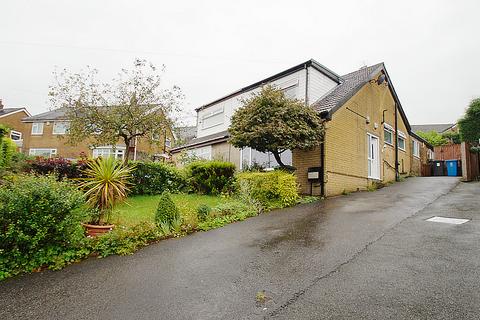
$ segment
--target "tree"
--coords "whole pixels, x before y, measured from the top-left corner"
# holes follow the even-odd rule
[[[468,142],[478,145],[480,140],[480,98],[472,100],[469,106],[466,111],[466,113],[463,118],[461,118],[458,122],[459,129],[462,140]]]
[[[110,145],[115,146],[119,140],[123,140],[126,147],[125,162],[129,160],[129,147],[134,140],[141,137],[150,143],[160,145],[161,142],[159,138],[169,131],[172,126],[172,114],[179,109],[179,105],[183,97],[181,90],[175,86],[170,89],[161,89],[161,77],[154,66],[144,60],[136,59],[132,70],[122,69],[118,76],[109,83],[105,83],[98,80],[98,70],[88,67],[86,72],[72,73],[65,69],[60,72],[54,71],[55,84],[50,87],[49,95],[53,108],[64,110],[67,118],[70,122],[69,129],[66,138],[70,144],[75,145],[82,141],[87,140],[91,142],[93,146],[104,145]]]
[[[231,118],[230,135],[230,141],[234,146],[239,148],[250,147],[261,152],[271,152],[279,165],[283,168],[287,167],[282,161],[280,156],[285,150],[302,149],[310,149],[320,144],[324,132],[322,121],[316,112],[301,101],[286,97],[282,91],[269,85],[262,88],[260,92],[243,101],[243,106],[238,109]]]
[[[448,142],[447,138],[443,137],[442,135],[435,131],[425,132],[420,131],[416,133],[416,134],[425,140],[430,144],[433,146],[437,146],[446,145]]]

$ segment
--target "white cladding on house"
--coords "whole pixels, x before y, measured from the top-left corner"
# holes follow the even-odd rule
[[[227,130],[230,125],[230,120],[236,109],[240,107],[242,99],[250,97],[252,93],[260,92],[261,86],[219,102],[197,112],[197,137],[199,138]],[[306,68],[298,71],[275,80],[269,83],[283,90],[289,97],[294,97],[300,100],[305,100],[307,72]],[[308,103],[312,104],[327,93],[337,85],[337,83],[312,67],[308,67]]]

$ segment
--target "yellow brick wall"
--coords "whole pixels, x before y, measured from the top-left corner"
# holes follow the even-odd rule
[[[321,190],[319,183],[314,183],[311,185],[307,177],[308,172],[308,168],[313,167],[321,167],[320,151],[320,147],[317,147],[311,150],[293,150],[292,155],[292,160],[293,166],[297,168],[295,173],[297,177],[297,181],[299,185],[299,192],[303,194],[310,194],[311,191],[313,195],[320,195]]]
[[[29,132],[29,126],[21,121],[24,118],[30,116],[24,111],[14,113],[5,115],[5,116],[0,118],[0,124],[6,125],[7,126],[11,128],[12,130],[17,131],[22,133],[23,145],[24,146],[18,150],[22,152],[25,150],[25,145],[28,140]]]
[[[368,159],[367,132],[379,138],[380,172],[380,181],[386,182],[395,180],[395,173],[394,168],[395,160],[394,146],[384,143],[384,131],[383,120],[391,126],[395,126],[394,117],[395,103],[387,86],[367,83],[355,95],[333,114],[331,121],[326,122],[325,135],[325,191],[327,196],[338,195],[345,191],[350,192],[366,189],[373,181],[368,178]],[[309,185],[306,177],[307,167],[318,166],[320,155],[319,150],[305,151],[299,151],[295,150],[293,154],[293,164],[297,169],[298,182],[302,193],[309,193]],[[406,135],[405,150],[398,150],[399,170],[401,174],[406,175],[410,174],[412,165],[411,154],[411,140],[400,114],[398,114],[398,129]],[[354,113],[370,118],[368,125],[365,119]],[[320,188],[314,188],[314,193],[318,194]]]

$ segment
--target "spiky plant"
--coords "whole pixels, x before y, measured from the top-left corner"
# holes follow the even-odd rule
[[[82,179],[80,186],[85,192],[87,203],[93,208],[97,209],[98,214],[92,219],[92,223],[97,224],[102,224],[105,222],[109,222],[111,213],[116,204],[122,202],[126,199],[130,184],[129,179],[131,176],[133,168],[123,164],[111,156],[106,158],[99,158],[89,162],[84,172],[87,177]]]

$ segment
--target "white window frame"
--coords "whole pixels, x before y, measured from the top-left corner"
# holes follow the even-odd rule
[[[165,137],[165,147],[171,147],[171,139],[167,137],[166,139]]]
[[[55,121],[53,124],[52,134],[57,135],[65,135],[68,130],[69,124],[69,122],[67,121]],[[64,124],[66,124],[66,127],[64,132],[60,132],[56,131],[56,125],[61,123]]]
[[[384,144],[385,142],[388,145],[393,146],[395,136],[393,127],[386,123],[384,123]],[[389,132],[390,133],[392,138],[390,142],[388,142],[385,138],[386,137],[385,132]]]
[[[42,156],[35,153],[38,151],[49,151],[49,155],[48,158],[51,158],[56,156],[57,154],[57,149],[55,148],[30,148],[29,151],[29,155],[32,156]]]
[[[245,163],[245,165],[249,167],[252,166],[252,148],[248,147],[246,147],[240,150],[240,171],[244,170],[244,163],[243,159],[244,153],[248,154],[248,163]],[[273,170],[273,169],[277,167],[265,167],[265,171]],[[271,157],[276,161],[274,158],[273,154],[271,154]],[[293,163],[286,163],[284,164],[290,165]],[[269,152],[264,152],[264,154],[267,154]],[[258,152],[257,150],[254,151]],[[281,160],[284,161],[284,159]],[[281,157],[283,154],[282,152],[282,154]]]
[[[398,130],[397,133],[398,133],[397,136],[398,141],[397,140],[398,149],[404,151],[406,151],[406,143],[407,141],[406,136],[402,131]],[[402,148],[401,148],[398,142],[400,140],[402,140],[405,142],[403,143],[404,147]]]
[[[212,111],[203,115],[201,119],[202,119],[202,129],[207,129],[224,124],[225,119],[224,118],[226,117],[222,117],[220,121],[219,119],[219,122],[216,122],[207,126],[205,124],[205,120],[224,113],[224,109],[225,108],[221,107],[217,109],[215,109]]]
[[[121,159],[122,161],[125,157],[125,155],[126,147],[120,146],[116,146],[115,149],[111,146],[101,146],[92,149],[92,157],[95,158],[106,156],[110,157],[110,156],[114,155],[116,159]],[[104,152],[107,151],[109,152]]]
[[[417,140],[413,139],[412,140],[412,153],[414,157],[419,158],[420,158],[420,144]]]
[[[10,132],[10,139],[12,139],[14,141],[22,141],[22,133],[18,131],[12,130]],[[19,139],[14,139],[14,135],[15,136],[19,137]]]
[[[31,134],[34,135],[41,135],[43,134],[44,124],[43,122],[34,122],[32,123],[32,127]],[[35,130],[36,129],[38,130]]]

